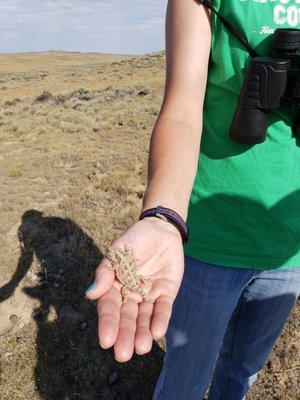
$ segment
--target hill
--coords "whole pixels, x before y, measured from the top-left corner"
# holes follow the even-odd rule
[[[142,56],[128,56],[47,52],[43,54],[0,55],[0,180],[1,184],[0,231],[0,369],[1,373],[0,398],[4,400],[20,400],[26,398],[33,400],[88,399],[119,400],[123,399],[146,400],[150,398],[162,364],[164,344],[154,345],[152,353],[141,357],[136,356],[128,363],[121,365],[114,360],[113,350],[100,350],[96,336],[97,322],[94,304],[84,302],[83,293],[106,246],[137,219],[146,185],[148,148],[151,132],[161,106],[164,86],[165,53],[161,52]],[[295,400],[299,398],[298,365],[299,345],[297,311],[296,307],[272,355],[247,400]]]

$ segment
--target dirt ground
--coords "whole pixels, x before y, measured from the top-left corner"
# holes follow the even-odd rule
[[[115,361],[112,350],[101,350],[98,344],[96,330],[97,319],[94,303],[84,301],[83,295],[106,246],[138,218],[146,183],[148,146],[152,128],[159,111],[163,95],[165,54],[161,53],[130,57],[126,56],[50,52],[52,53],[0,56],[0,267],[0,400],[76,400],[150,400],[163,361],[164,341],[154,344],[151,354],[139,356],[124,364]],[[295,306],[288,322],[268,362],[248,396],[248,400],[300,400],[299,325],[299,307]]]

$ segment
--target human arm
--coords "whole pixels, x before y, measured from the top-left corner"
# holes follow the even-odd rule
[[[196,172],[202,128],[202,111],[206,85],[211,36],[209,14],[195,0],[169,0],[166,17],[166,55],[167,61],[165,90],[163,102],[151,139],[148,166],[148,184],[143,200],[143,210],[160,204],[173,209],[186,219],[189,198]],[[113,243],[121,248],[125,244],[133,249],[135,256],[139,261],[138,272],[151,277],[148,295],[157,301],[154,305],[143,301],[140,297],[132,295],[124,305],[121,304],[120,285],[113,272],[104,267],[108,260],[104,257],[96,271],[95,288],[86,294],[89,299],[97,300],[99,340],[102,347],[108,348],[114,345],[115,356],[118,361],[128,361],[131,357],[134,349],[140,354],[144,354],[151,350],[153,337],[158,338],[165,334],[172,311],[172,306],[179,289],[183,274],[183,250],[181,237],[176,227],[155,217],[148,217],[135,223]]]
[[[188,203],[197,168],[202,128],[202,114],[206,85],[210,47],[211,33],[209,13],[195,1],[185,0],[173,0],[168,3],[166,19],[166,73],[165,92],[162,106],[151,137],[148,165],[148,185],[143,200],[142,210],[153,207],[159,203],[175,210],[185,219],[187,215]]]

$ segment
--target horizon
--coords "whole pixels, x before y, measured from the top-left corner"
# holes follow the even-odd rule
[[[136,57],[145,55],[149,54],[153,54],[162,52],[166,49],[160,49],[152,51],[139,54],[119,53],[106,52],[96,51],[90,51],[68,50],[56,49],[52,49],[50,50],[42,50],[30,51],[4,52],[0,52],[0,55],[10,55],[25,54],[29,54],[56,53],[81,54],[91,54],[112,55],[129,56]]]

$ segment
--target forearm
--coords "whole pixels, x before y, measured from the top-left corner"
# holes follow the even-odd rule
[[[188,0],[169,0],[167,9],[166,22],[166,81],[165,92],[161,111],[152,133],[149,152],[148,167],[148,184],[143,201],[142,210],[154,207],[160,204],[176,211],[186,220],[189,200],[197,169],[202,129],[202,120],[204,100],[206,88],[211,40],[210,14],[199,3]]]
[[[201,120],[197,121],[194,120],[190,121],[186,118],[177,118],[170,116],[161,116],[158,120],[153,130],[150,144],[148,164],[148,185],[143,200],[142,210],[154,207],[159,204],[177,211],[185,220],[187,215],[189,200],[197,169],[198,160],[202,127]]]

